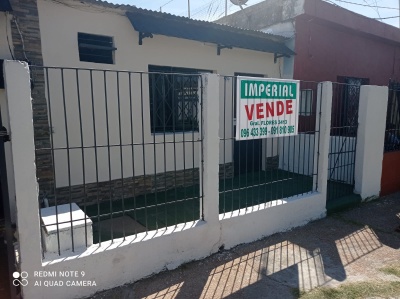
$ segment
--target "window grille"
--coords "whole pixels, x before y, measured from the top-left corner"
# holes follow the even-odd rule
[[[114,52],[116,49],[113,44],[113,38],[108,36],[104,36],[84,33],[78,33],[78,39],[79,55],[80,61],[108,64],[114,64]]]
[[[152,133],[163,132],[173,132],[198,131],[199,126],[198,122],[199,100],[199,89],[198,82],[199,78],[198,74],[205,71],[194,69],[169,67],[149,66],[149,81],[150,101],[151,129]]]
[[[303,89],[301,91],[300,108],[299,115],[306,116],[311,116],[312,114],[313,94],[313,90],[311,89]]]

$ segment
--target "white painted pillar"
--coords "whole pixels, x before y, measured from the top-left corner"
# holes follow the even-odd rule
[[[203,174],[202,178],[203,182],[203,202],[204,220],[209,223],[212,224],[218,223],[219,219],[219,167],[219,123],[220,118],[219,111],[219,76],[216,74],[202,74],[202,85],[203,96],[202,100],[203,108],[203,117],[201,127],[203,134]]]
[[[379,86],[361,86],[360,94],[357,141],[356,149],[355,172],[355,193],[360,194],[362,199],[365,200],[379,196],[381,184],[382,165],[384,149],[385,130],[388,98],[388,88]]]
[[[26,271],[32,277],[33,271],[41,269],[41,241],[38,202],[38,189],[36,175],[33,125],[29,67],[26,63],[17,61],[4,61],[6,101],[7,102],[11,142],[11,150],[13,159],[14,171],[14,180],[16,201],[18,238],[20,251],[20,265],[21,271]],[[24,292],[24,297],[29,298],[31,297]]]
[[[319,146],[316,142],[314,153],[315,153],[314,172],[318,171],[318,178],[314,180],[314,190],[316,190],[322,194],[324,199],[326,198],[327,192],[327,185],[329,161],[328,157],[329,153],[330,137],[331,121],[332,99],[332,82],[323,82],[318,84],[318,88],[316,118],[316,129],[317,131],[319,126]]]

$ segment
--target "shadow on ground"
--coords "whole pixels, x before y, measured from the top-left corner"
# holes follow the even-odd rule
[[[252,243],[238,246],[228,251],[223,251],[203,260],[186,264],[173,271],[167,271],[135,283],[97,294],[92,298],[291,298],[297,298],[299,290],[310,290],[319,286],[334,286],[344,282],[365,281],[372,279],[392,279],[378,270],[400,260],[400,234],[393,231],[400,222],[400,193],[371,203],[363,204],[351,210],[345,211],[288,232],[277,234]]]

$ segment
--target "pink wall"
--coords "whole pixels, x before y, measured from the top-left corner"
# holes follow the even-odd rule
[[[400,81],[400,43],[391,42],[373,35],[367,35],[362,32],[347,28],[347,29],[335,24],[320,20],[308,15],[302,15],[296,18],[296,33],[295,50],[297,54],[295,59],[294,70],[294,78],[304,80],[324,81],[326,80],[334,82],[338,80],[338,76],[369,78],[370,85],[388,85],[389,79]],[[395,29],[400,32],[400,30],[393,27]]]

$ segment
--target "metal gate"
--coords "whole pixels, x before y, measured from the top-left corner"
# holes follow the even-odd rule
[[[16,298],[16,288],[13,284],[12,276],[15,269],[15,259],[13,241],[13,230],[11,222],[10,207],[7,176],[6,161],[4,143],[9,141],[9,136],[6,129],[2,124],[1,111],[0,112],[0,167],[1,195],[3,202],[4,215],[5,225],[5,240],[7,243],[8,276],[9,279],[10,293],[11,298]]]
[[[354,178],[357,140],[358,118],[360,90],[360,86],[365,83],[364,79],[354,78],[345,78],[343,83],[333,83],[333,90],[332,112],[331,123],[329,156],[328,177],[327,204],[328,211],[336,210],[358,201],[360,197],[353,193],[355,182]]]

